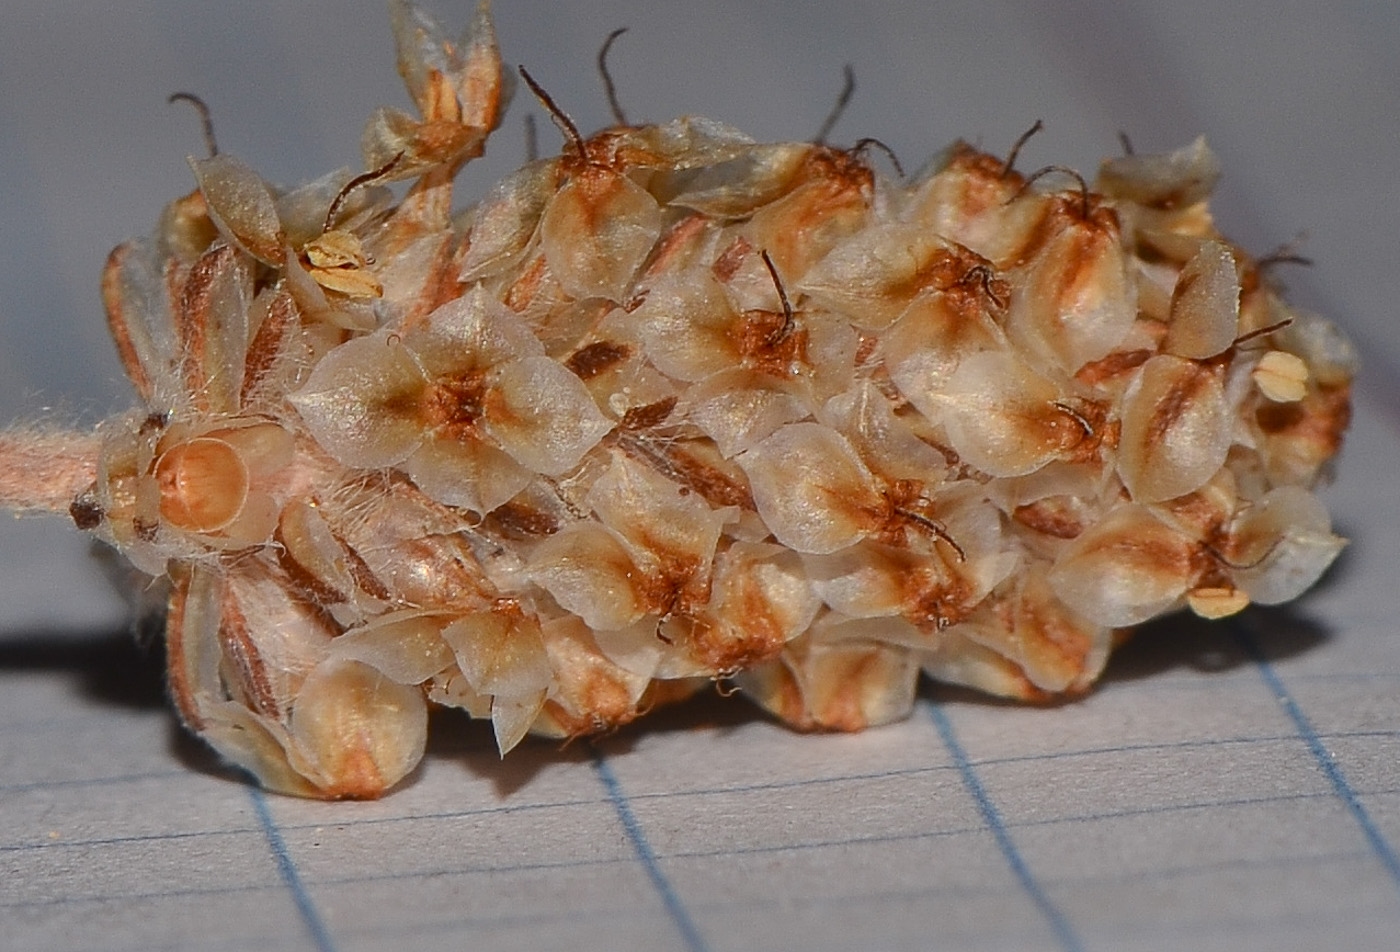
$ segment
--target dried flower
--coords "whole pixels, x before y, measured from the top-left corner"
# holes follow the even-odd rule
[[[459,41],[403,0],[392,5],[399,66],[418,114],[378,109],[363,131],[365,174],[344,172],[283,192],[228,155],[193,162],[198,191],[171,203],[153,236],[116,249],[103,278],[109,324],[143,406],[87,435],[0,433],[0,500],[14,508],[61,510],[171,588],[167,641],[172,696],[186,724],[272,789],[316,797],[376,797],[404,779],[423,754],[430,705],[454,706],[491,721],[502,753],[530,732],[565,738],[609,729],[722,678],[796,728],[854,730],[907,715],[919,673],[1032,702],[1088,691],[1124,630],[1184,606],[1209,619],[1297,597],[1342,548],[1313,494],[1348,425],[1352,348],[1330,324],[1283,304],[1254,260],[1216,234],[1205,204],[1219,167],[1203,140],[1168,155],[1106,161],[1096,181],[1056,190],[963,143],[915,181],[888,181],[857,152],[804,143],[761,144],[709,119],[611,128],[586,138],[549,102],[567,138],[560,155],[527,164],[454,219],[452,179],[501,118],[505,85],[486,4]]]

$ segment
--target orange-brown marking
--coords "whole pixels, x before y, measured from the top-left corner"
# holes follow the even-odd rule
[[[843,660],[840,676],[832,676],[839,688],[828,698],[822,710],[812,712],[823,729],[851,732],[861,731],[868,726],[868,720],[862,708],[864,681],[872,674],[879,675],[882,660],[879,649],[871,649],[853,662]]]
[[[1345,432],[1351,420],[1350,384],[1338,386],[1325,386],[1311,392],[1300,401],[1284,404],[1270,402],[1261,404],[1256,413],[1256,420],[1263,431],[1271,435],[1284,435],[1305,442],[1317,451],[1319,458],[1331,457],[1340,450]]]
[[[207,726],[194,698],[189,661],[185,648],[185,636],[184,629],[191,578],[189,570],[182,567],[171,571],[172,585],[166,621],[166,637],[167,675],[170,692],[183,721],[191,730],[202,731]]]
[[[215,278],[235,261],[238,252],[228,245],[219,245],[204,253],[191,268],[183,286],[175,316],[176,330],[181,342],[182,368],[187,390],[202,404],[207,403],[206,386],[209,380],[208,353],[208,332],[211,319],[211,297]]]
[[[1080,514],[1072,499],[1065,497],[1049,497],[1016,508],[1011,515],[1015,521],[1036,532],[1057,538],[1070,539],[1077,537],[1084,529]]]
[[[754,246],[741,236],[734,241],[715,261],[711,267],[712,273],[722,283],[729,283],[734,278],[745,259],[755,251]]]
[[[1085,364],[1075,375],[1075,380],[1090,386],[1098,386],[1112,379],[1126,375],[1140,366],[1153,356],[1153,350],[1139,350],[1115,352],[1099,360]]]
[[[250,395],[271,369],[281,353],[292,330],[298,323],[298,312],[292,297],[284,291],[279,291],[273,297],[247,351],[242,385],[240,391],[240,404],[246,404]]]
[[[737,468],[729,466],[730,472],[700,458],[680,444],[653,440],[635,436],[624,431],[617,434],[617,445],[630,456],[646,463],[670,479],[700,494],[707,502],[717,506],[734,506],[752,511],[756,508],[747,482]]]
[[[809,365],[807,350],[808,334],[805,328],[790,326],[784,314],[761,310],[752,310],[744,313],[741,319],[730,326],[726,333],[748,368],[776,377],[785,379],[792,376],[797,365]]]
[[[540,255],[531,260],[529,267],[506,289],[502,301],[512,312],[521,313],[530,305],[539,290],[546,272],[547,266],[544,256]]]
[[[1187,410],[1197,402],[1201,393],[1215,380],[1211,369],[1198,363],[1192,362],[1191,373],[1175,375],[1172,386],[1154,406],[1144,438],[1146,445],[1159,445],[1167,442],[1167,435]]]
[[[535,509],[523,503],[509,501],[491,512],[487,517],[487,526],[497,533],[513,539],[525,539],[541,537],[558,531],[559,523],[552,514]]]
[[[221,622],[219,630],[219,639],[225,659],[232,664],[238,685],[246,696],[245,700],[253,710],[275,719],[281,719],[282,712],[270,682],[266,666],[251,636],[248,621],[240,606],[231,586],[225,585],[221,594],[220,603]]]
[[[462,441],[479,439],[478,422],[487,411],[486,403],[489,397],[484,371],[470,371],[457,375],[440,377],[424,388],[418,396],[417,406],[426,427],[447,438]]]
[[[628,358],[632,351],[627,344],[604,340],[591,343],[574,352],[565,362],[565,366],[582,380],[590,380]]]
[[[630,407],[624,414],[619,425],[623,431],[636,431],[650,429],[663,423],[673,411],[679,400],[673,395],[646,405]]]
[[[153,395],[152,384],[138,356],[129,328],[130,316],[127,312],[123,293],[122,270],[127,257],[131,254],[131,245],[123,244],[114,249],[108,258],[101,277],[101,294],[105,308],[109,330],[126,373],[143,400],[149,401]]]

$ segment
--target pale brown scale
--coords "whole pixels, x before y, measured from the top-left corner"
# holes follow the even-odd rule
[[[573,737],[604,732],[627,724],[638,716],[642,691],[635,687],[627,673],[604,657],[586,631],[574,626],[560,626],[546,634],[546,648],[558,679],[558,694],[545,703],[545,712],[563,736]]]
[[[750,221],[748,230],[757,244],[770,256],[779,273],[800,276],[825,255],[838,240],[857,231],[867,219],[874,186],[874,174],[861,157],[850,152],[817,145],[807,153],[799,177],[802,183],[781,199],[759,210]]]
[[[1255,414],[1257,425],[1265,436],[1267,463],[1275,478],[1301,481],[1313,479],[1320,468],[1340,451],[1344,435],[1350,423],[1352,412],[1350,385],[1320,387],[1310,392],[1300,400],[1286,403],[1262,402]]]
[[[227,443],[219,439],[199,438],[177,444],[160,456],[155,465],[155,475],[161,492],[160,511],[162,518],[178,528],[197,533],[217,532],[232,523],[242,511],[249,491],[249,473],[238,453]]]
[[[1041,573],[1035,573],[1010,593],[994,601],[989,614],[994,624],[975,627],[973,636],[986,645],[997,645],[1025,674],[1025,699],[1041,701],[1079,694],[1086,690],[1107,656],[1106,632],[1078,617],[1055,597]]]

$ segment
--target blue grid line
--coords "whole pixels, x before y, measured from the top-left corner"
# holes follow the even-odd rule
[[[1300,854],[1264,859],[1192,864],[1138,873],[1116,874],[1110,877],[1070,877],[1064,881],[1083,886],[1155,881],[1199,875],[1228,869],[1295,870],[1302,867],[1372,859],[1369,849],[1316,854]],[[129,907],[132,902],[236,893],[267,893],[282,887],[261,885],[227,886],[80,897],[67,897],[0,903],[0,908],[34,908],[119,903]],[[449,868],[405,874],[320,878],[318,884],[327,886],[460,875],[523,871],[527,872],[630,863],[625,858],[528,863],[510,867]],[[842,898],[876,900],[901,897],[980,896],[1000,894],[1000,887],[974,886],[955,886],[909,890],[871,890],[847,895]],[[538,922],[590,915],[576,911],[472,918],[473,927],[498,922]],[[722,909],[762,907],[766,904],[792,905],[793,899],[769,900],[754,897],[744,903],[729,900],[701,903],[701,907]],[[701,853],[675,853],[667,856],[682,858],[741,855],[732,850]],[[740,852],[763,853],[804,847],[761,847]],[[964,834],[985,831],[985,825],[953,832]],[[618,916],[618,909],[602,909],[596,915]],[[818,903],[829,901],[827,897],[813,897],[808,901]],[[892,842],[911,838],[886,837]]]
[[[734,857],[916,841],[982,833],[986,831],[986,824],[931,830],[846,837],[765,845],[732,846],[710,849],[679,850],[665,853],[663,857],[670,860],[701,859],[729,856]],[[1015,824],[1002,823],[1005,830],[1022,829],[1185,812],[1195,810],[1211,810],[1321,800],[1335,796],[1331,791],[1311,793],[1294,793],[1271,796],[1202,801],[1183,804],[1163,805],[1081,815],[1030,820]],[[446,873],[457,875],[490,874],[588,866],[613,865],[621,860],[590,858],[509,865],[463,866],[419,872],[340,877],[318,880],[324,884],[388,880],[440,875]]]
[[[664,905],[691,952],[707,952],[708,947],[691,917],[659,865],[656,855],[645,836],[613,770],[601,752],[595,751],[593,755],[593,766],[601,781],[635,851],[653,885],[661,896]]]
[[[979,759],[973,762],[978,766],[1155,751],[1211,747],[1237,744],[1251,746],[1267,742],[1296,740],[1296,733],[1248,735],[1090,747],[1045,753],[1017,754]],[[774,790],[834,783],[895,778],[942,772],[955,766],[920,766],[787,780],[758,782],[675,791],[633,793],[628,798],[633,801],[681,796],[698,796]],[[355,824],[410,822],[422,819],[448,819],[588,805],[602,801],[588,798],[570,799],[350,820]],[[182,768],[177,770],[106,776],[0,783],[0,793],[8,794],[71,787],[98,786],[188,777],[190,770]],[[1381,738],[1400,738],[1400,730],[1372,729],[1319,733],[1320,739]],[[1400,678],[1400,675],[1358,674],[1352,675],[1299,675],[1292,680],[1312,682],[1336,679],[1359,680]],[[303,824],[285,823],[282,829],[301,829],[324,825],[320,822]],[[247,832],[243,830],[230,829],[211,833]],[[0,852],[18,847],[0,844]],[[72,845],[66,841],[42,846]],[[162,834],[172,836],[197,834]]]
[[[1318,733],[1264,654],[1250,631],[1238,622],[1230,627],[1245,653],[1255,664],[1262,678],[1307,745],[1315,761],[1330,783],[1336,796],[1341,800],[1364,835],[1373,854],[1387,872],[1394,885],[1400,890],[1400,859],[1372,819],[1342,771],[1325,747]]]
[[[40,850],[57,850],[126,844],[127,843],[171,841],[257,834],[262,830],[258,827],[235,828],[164,833],[136,834],[123,836],[95,837],[80,839],[62,839],[43,842],[0,845],[0,853],[26,852]]]
[[[1116,871],[1109,874],[1063,876],[1062,881],[1083,887],[1109,886],[1114,887],[1129,883],[1150,883],[1238,871],[1254,873],[1280,871],[1296,874],[1303,868],[1368,862],[1372,858],[1368,849],[1357,849],[1311,854],[1289,854],[1264,858],[1237,859],[1170,866],[1158,866],[1147,872],[1128,872]]]
[[[124,783],[138,783],[150,780],[166,780],[189,777],[191,771],[186,767],[175,769],[140,773],[27,781],[12,783],[0,783],[0,792],[15,793],[38,789],[58,789],[68,787],[105,786]]]
[[[955,765],[916,766],[787,780],[755,782],[677,790],[631,793],[628,797],[629,801],[722,795],[797,788],[830,784],[890,779],[940,773],[958,769]],[[1251,746],[1269,742],[1290,742],[1296,740],[1296,733],[1252,735],[1104,746],[1048,753],[1018,754],[969,761],[978,766],[1143,752],[1238,745]],[[481,807],[458,810],[415,813],[410,815],[366,818],[340,822],[370,825],[436,819],[455,819],[540,810],[562,809],[599,803],[607,799],[573,798],[528,803]],[[1337,731],[1320,736],[1331,738],[1375,737],[1400,737],[1400,730]],[[308,829],[324,825],[323,819],[315,822],[282,824],[284,829]],[[0,793],[9,789],[0,783]]]
[[[737,911],[771,910],[779,914],[789,914],[795,909],[826,906],[834,902],[850,905],[857,903],[918,902],[934,897],[943,898],[959,897],[976,898],[1000,894],[1000,890],[983,887],[952,886],[936,889],[883,889],[838,895],[811,895],[776,899],[752,896],[740,900],[730,899],[696,904],[732,916]],[[470,923],[473,936],[533,924],[598,919],[615,920],[619,910],[594,908],[586,911],[548,912],[474,917]],[[1198,872],[1207,873],[1235,868],[1259,870],[1281,869],[1297,872],[1297,867],[1371,858],[1368,850],[1297,857],[1277,862],[1242,861],[1236,864],[1202,864],[1198,870],[1185,866],[1164,872],[1164,878],[1173,878]],[[414,937],[420,941],[432,934],[461,934],[462,922],[456,919],[423,923],[417,926]],[[1070,881],[1087,885],[1099,884],[1120,885],[1125,882],[1152,881],[1147,875]],[[361,939],[386,935],[402,935],[398,927],[360,929],[355,935]],[[1172,927],[1179,932],[1191,929],[1191,924],[1177,923]],[[1317,913],[1308,909],[1303,915],[1314,921]]]
[[[999,811],[988,794],[965,751],[956,737],[952,723],[940,704],[935,703],[930,706],[930,715],[944,744],[954,761],[987,826],[991,830],[1002,854],[1025,892],[1049,922],[1061,948],[1069,952],[1081,952],[1084,947],[1064,913],[1051,901],[1032,874],[1012,839]]]
[[[743,793],[773,789],[787,789],[831,783],[890,779],[959,769],[954,764],[780,782],[747,784],[664,793],[630,794],[629,801]],[[1127,745],[1045,755],[1020,755],[969,760],[972,767],[1124,752],[1183,749],[1239,744],[1250,746],[1263,741],[1297,741],[1297,733],[1249,738],[1209,739],[1182,742]],[[263,832],[261,827],[239,827],[235,828],[7,844],[0,844],[0,854],[47,850],[59,850],[130,843],[241,835]],[[1166,805],[1009,823],[1008,828],[1120,818],[1126,816],[1222,806],[1242,806],[1335,796],[1331,790],[1323,793],[1298,793]],[[350,827],[436,820],[448,820],[588,806],[612,801],[605,797],[550,801],[538,803],[339,821],[337,825]],[[1363,737],[1394,737],[1399,731],[1346,731],[1318,735],[1319,739]],[[307,830],[325,825],[324,818],[310,823],[282,823],[281,830]],[[1379,788],[1365,792],[1384,796],[1400,792],[1400,788]]]
[[[262,882],[253,884],[222,884],[181,889],[164,889],[149,891],[121,893],[103,893],[85,896],[55,896],[0,902],[0,910],[11,909],[74,906],[85,904],[121,903],[125,909],[135,902],[151,900],[176,899],[213,895],[279,893],[285,886],[281,884],[274,885]]]
[[[297,910],[309,932],[318,952],[335,952],[335,946],[328,931],[301,880],[300,875],[271,814],[265,795],[260,788],[253,786],[249,791],[251,800],[284,884],[291,894]]]
[[[985,832],[986,824],[973,826],[759,846],[729,847],[722,849],[676,851],[665,854],[666,859],[702,859],[723,856],[744,856],[913,841],[966,835]],[[1296,793],[1271,796],[1204,801],[1026,821],[1002,825],[1009,830],[1182,812],[1334,798],[1335,793],[1329,790],[1317,793]],[[354,883],[405,880],[446,875],[493,875],[502,873],[617,865],[631,861],[625,859],[590,858],[508,865],[440,867],[425,871],[317,878],[318,885],[330,886]],[[30,906],[70,905],[76,903],[126,901],[231,891],[264,891],[272,887],[257,884],[250,885],[105,895],[101,896],[0,902],[0,909]],[[1379,793],[1400,793],[1400,787]],[[1357,855],[1372,857],[1372,852],[1366,850]]]

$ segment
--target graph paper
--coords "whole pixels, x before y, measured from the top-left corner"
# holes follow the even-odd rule
[[[1364,360],[1356,416],[1336,485],[1324,494],[1351,546],[1316,590],[1296,605],[1211,624],[1180,616],[1150,624],[1113,659],[1100,689],[1075,704],[1029,709],[927,685],[909,721],[850,737],[793,735],[736,698],[703,697],[594,743],[527,742],[501,761],[487,726],[439,716],[424,766],[395,794],[377,803],[319,803],[261,794],[179,729],[164,700],[159,640],[135,640],[109,570],[59,519],[0,523],[0,948],[18,950],[754,950],[1229,950],[1394,949],[1400,928],[1400,368],[1396,215],[1400,205],[1400,81],[1395,64],[1400,16],[1375,5],[1075,3],[815,4],[799,18],[790,4],[498,3],[503,46],[595,125],[607,120],[590,66],[597,39],[619,24],[633,29],[616,47],[618,82],[640,115],[702,109],[763,135],[804,138],[821,123],[848,59],[862,83],[834,138],[878,135],[901,155],[927,154],[959,134],[1001,151],[1037,117],[1049,127],[1026,160],[1089,166],[1125,130],[1146,148],[1171,147],[1206,132],[1227,167],[1216,211],[1224,231],[1260,253],[1305,229],[1314,268],[1286,273],[1292,299],[1334,317],[1359,339]],[[0,45],[0,372],[4,415],[35,415],[66,394],[65,413],[92,418],[127,400],[92,291],[105,248],[148,225],[162,202],[190,185],[178,158],[198,145],[190,116],[164,112],[163,94],[192,85],[214,104],[224,147],[292,179],[353,161],[357,116],[395,96],[384,14],[377,4],[239,4],[215,11],[151,0],[98,11],[86,4],[14,3]],[[514,165],[521,130],[506,127],[486,177]],[[439,4],[442,18],[464,20],[467,4]]]

